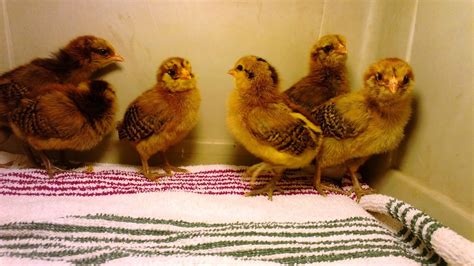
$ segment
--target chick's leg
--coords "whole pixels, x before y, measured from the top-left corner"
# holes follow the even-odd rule
[[[245,197],[251,196],[262,195],[266,194],[267,195],[269,200],[271,201],[272,200],[273,192],[278,191],[282,190],[278,188],[277,185],[285,169],[285,168],[278,167],[274,169],[273,170],[274,174],[271,180],[263,187],[259,189],[253,189],[249,192],[245,193]]]
[[[243,175],[242,176],[242,181],[249,181],[250,179],[250,178],[256,170],[258,168],[264,163],[262,162],[253,165],[247,168],[247,169]]]
[[[161,155],[164,161],[164,165],[163,168],[167,175],[170,176],[172,175],[172,172],[177,172],[186,173],[189,171],[185,169],[173,166],[169,163],[166,156],[164,152],[160,152]]]
[[[363,189],[360,184],[356,173],[361,165],[365,162],[367,158],[362,158],[360,159],[351,161],[347,163],[346,164],[346,165],[351,176],[351,178],[353,186],[352,191],[355,192],[357,198],[357,202],[359,202],[362,196],[374,193],[374,190],[370,188],[366,189]]]
[[[315,167],[314,186],[320,195],[324,196],[328,196],[324,190],[326,190],[332,192],[346,194],[342,189],[335,186],[331,184],[327,184],[321,183],[321,167],[317,159],[315,161]]]
[[[249,183],[251,187],[253,187],[261,171],[266,169],[268,166],[265,162],[261,162],[250,167],[246,172],[244,176],[246,177],[244,178],[250,177],[250,179]]]
[[[42,161],[44,167],[45,167],[49,177],[52,178],[54,178],[54,176],[56,173],[60,173],[64,171],[64,170],[57,167],[53,165],[47,156],[43,151],[37,151]]]
[[[148,163],[148,157],[143,155],[140,153],[139,153],[142,165],[142,169],[139,173],[143,174],[145,177],[151,181],[158,181],[156,180],[160,177],[162,177],[156,173],[151,172]]]

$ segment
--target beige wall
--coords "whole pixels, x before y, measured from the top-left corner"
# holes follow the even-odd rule
[[[202,94],[202,117],[197,127],[182,145],[173,149],[177,155],[186,154],[184,163],[213,163],[238,161],[244,163],[254,159],[238,148],[234,149],[235,143],[225,127],[225,103],[234,82],[227,72],[239,57],[249,54],[262,56],[274,64],[281,74],[282,88],[288,87],[306,72],[309,49],[319,34],[324,2],[311,0],[305,1],[191,1],[113,0],[49,0],[45,1],[27,0],[5,0],[9,18],[11,35],[7,36],[13,44],[12,56],[14,65],[25,63],[35,56],[46,56],[75,36],[83,34],[94,34],[110,40],[126,60],[117,71],[109,73],[105,78],[115,86],[119,100],[119,119],[131,100],[154,84],[156,68],[163,60],[171,56],[182,56],[189,59],[198,78],[198,84]],[[94,159],[112,162],[138,162],[134,153],[128,146],[120,144],[115,135],[95,151]]]
[[[169,1],[147,0],[0,0],[0,73],[39,56],[47,56],[76,35],[93,34],[109,39],[126,60],[118,70],[108,73],[104,78],[115,86],[119,100],[119,119],[130,101],[155,82],[155,71],[162,60],[170,56],[184,56],[190,60],[198,77],[198,82],[202,95],[202,117],[197,127],[185,141],[172,150],[173,158],[178,164],[225,163],[245,164],[255,160],[232,139],[225,126],[225,102],[234,84],[226,72],[241,55],[256,54],[269,60],[280,73],[284,89],[306,74],[309,49],[321,34],[340,33],[347,37],[349,49],[349,70],[353,88],[360,87],[362,74],[368,64],[383,57],[396,56],[410,61],[415,69],[417,98],[416,110],[403,146],[395,155],[379,157],[371,162],[372,169],[384,170],[368,172],[373,184],[382,192],[399,197],[422,209],[474,240],[473,220],[472,127],[472,1],[396,0],[373,1],[367,0],[263,0]],[[114,134],[90,153],[74,154],[89,160],[129,163],[139,163],[134,153],[127,145],[120,144]],[[385,166],[390,166],[399,170],[385,171]]]
[[[410,61],[415,71],[417,101],[414,115],[407,132],[407,137],[397,155],[396,171],[389,171],[384,175],[373,180],[381,192],[394,195],[411,203],[427,212],[471,239],[474,239],[473,119],[473,64],[473,22],[471,1],[444,1],[418,0]]]
[[[229,1],[225,0],[209,1],[189,1],[119,0],[44,0],[3,0],[9,25],[2,28],[8,30],[2,36],[13,45],[10,54],[13,66],[25,63],[37,56],[47,56],[75,36],[92,33],[110,40],[126,60],[118,70],[108,73],[104,78],[115,86],[119,100],[119,120],[130,101],[155,83],[155,72],[161,61],[170,56],[184,56],[190,60],[198,77],[198,84],[202,94],[201,120],[196,128],[182,144],[172,149],[176,161],[183,164],[200,163],[231,163],[246,164],[256,160],[237,144],[227,131],[225,124],[225,102],[234,84],[227,71],[239,57],[248,54],[256,54],[269,60],[280,73],[282,90],[287,88],[307,73],[309,49],[321,34],[340,33],[347,36],[351,53],[349,60],[351,76],[356,82],[361,79],[359,73],[368,63],[360,56],[364,43],[361,37],[365,33],[369,1],[327,1],[303,0]],[[110,162],[139,163],[130,146],[119,143],[115,134],[90,153],[82,153],[73,155],[83,158]],[[7,65],[0,65],[0,71],[8,70]],[[9,148],[15,147],[15,142],[10,141]]]

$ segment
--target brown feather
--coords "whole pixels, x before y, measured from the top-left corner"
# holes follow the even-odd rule
[[[316,125],[320,126],[323,132],[325,137],[333,137],[337,139],[342,139],[354,137],[357,135],[356,129],[354,127],[351,122],[344,118],[341,114],[337,109],[335,103],[328,103],[318,107],[312,114],[315,121],[316,121]]]
[[[95,146],[113,129],[116,106],[116,97],[109,84],[104,81],[97,80],[86,83],[81,83],[79,87],[63,84],[52,84],[49,91],[33,100],[22,101],[22,106],[14,111],[10,117],[10,126],[16,135],[38,150],[61,150],[65,149],[78,150],[86,150]]]
[[[0,76],[0,110],[3,114],[9,112],[18,106],[23,98],[33,99],[43,94],[52,88],[62,89],[63,90],[68,87],[54,86],[44,86],[56,83],[77,85],[82,82],[89,80],[92,74],[99,69],[115,61],[111,58],[115,53],[113,47],[106,41],[100,38],[92,36],[81,36],[71,41],[66,47],[61,49],[49,58],[38,58],[33,60],[29,63],[18,67]],[[96,54],[97,47],[101,47],[110,51],[109,55],[104,56]],[[7,124],[5,117],[1,118],[0,124]],[[5,86],[4,84],[11,84]]]
[[[323,168],[345,163],[354,159],[363,158],[395,149],[401,141],[404,135],[404,129],[410,117],[411,111],[412,92],[414,83],[412,68],[405,61],[398,59],[385,59],[371,65],[364,76],[364,88],[335,98],[314,112],[315,119],[320,123],[324,134],[322,151],[318,161]],[[389,89],[387,84],[392,84],[397,87],[392,93]],[[404,82],[404,76],[408,76],[408,82]]]
[[[173,57],[166,60],[160,65],[157,75],[157,84],[152,88],[146,91],[131,103],[124,114],[124,118],[117,128],[119,139],[131,142],[142,158],[146,160],[154,154],[160,151],[166,151],[169,147],[174,145],[183,139],[197,123],[200,103],[200,95],[195,83],[195,79],[188,61],[182,58],[177,57]],[[186,78],[180,76],[185,72],[190,75]]]
[[[246,56],[237,61],[233,69],[229,72],[235,77],[236,87],[229,99],[227,119],[228,127],[238,141],[242,143],[250,152],[271,165],[288,168],[296,168],[308,164],[316,155],[319,150],[321,141],[321,130],[310,122],[311,118],[306,118],[303,114],[295,112],[299,107],[289,102],[287,97],[278,91],[277,75],[275,70],[267,61],[255,56]],[[254,73],[250,77],[248,73]]]
[[[299,105],[308,112],[330,99],[350,91],[347,77],[346,58],[345,54],[346,48],[346,43],[344,37],[337,35],[327,35],[320,38],[312,49],[310,59],[310,69],[308,74],[284,92],[295,104]],[[329,51],[323,51],[326,46],[334,47]]]

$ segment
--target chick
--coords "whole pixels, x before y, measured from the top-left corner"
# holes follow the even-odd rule
[[[75,88],[71,86],[60,87],[60,85],[50,86],[44,86],[51,83],[61,84],[68,84],[77,85],[81,82],[89,80],[92,74],[98,70],[107,66],[115,62],[123,61],[123,58],[117,54],[111,44],[104,39],[89,35],[78,37],[69,42],[66,46],[54,54],[49,58],[40,58],[32,60],[30,63],[20,66],[0,76],[0,134],[7,136],[0,139],[0,144],[8,139],[9,132],[8,127],[8,113],[16,108],[23,98],[33,99],[51,89]]]
[[[21,106],[12,112],[9,118],[9,125],[16,136],[28,143],[39,155],[50,177],[54,176],[56,169],[51,163],[43,151],[52,150],[63,150],[67,149],[81,151],[90,149],[97,145],[105,135],[112,131],[114,126],[114,117],[116,109],[116,97],[114,91],[107,82],[99,80],[80,83],[77,87],[71,84],[50,84],[48,92],[32,100],[23,100]]]
[[[369,191],[362,190],[355,173],[370,155],[382,153],[395,149],[401,141],[404,135],[404,129],[409,120],[411,112],[412,93],[414,84],[414,74],[409,64],[398,58],[386,58],[370,66],[364,76],[364,87],[360,90],[339,96],[314,109],[311,114],[317,125],[321,127],[324,137],[321,153],[317,160],[317,170],[315,176],[315,184],[319,184],[321,169],[341,164],[345,164],[351,176],[353,184],[353,189],[358,199]]]
[[[149,168],[148,161],[151,156],[158,152],[162,155],[165,164],[163,168],[168,176],[173,172],[185,172],[187,170],[171,166],[168,162],[165,155],[166,150],[180,141],[191,131],[197,123],[200,104],[201,99],[199,91],[196,86],[196,80],[189,61],[183,58],[173,57],[164,61],[159,68],[157,74],[157,84],[152,88],[146,91],[129,105],[125,113],[123,121],[117,127],[119,138],[131,143],[139,154],[141,160],[143,176],[151,180],[155,180],[160,176],[151,172]]]
[[[318,40],[311,50],[308,75],[304,77],[283,93],[290,98],[291,101],[300,106],[305,110],[309,112],[319,105],[336,96],[349,92],[346,63],[347,55],[346,41],[344,37],[340,35],[325,35]]]
[[[322,138],[322,132],[302,114],[295,112],[285,103],[285,97],[278,90],[278,75],[275,69],[264,59],[254,56],[245,56],[238,60],[229,72],[235,79],[235,87],[228,101],[227,124],[229,129],[236,139],[251,153],[263,160],[263,162],[250,167],[247,174],[251,175],[251,186],[261,171],[266,170],[272,171],[274,175],[270,182],[261,189],[253,190],[245,195],[252,195],[267,194],[270,200],[283,171],[288,168],[298,168],[309,164],[318,153]]]

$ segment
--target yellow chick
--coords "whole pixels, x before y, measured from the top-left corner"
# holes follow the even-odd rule
[[[198,116],[201,98],[199,91],[196,86],[196,80],[192,70],[191,65],[188,60],[178,57],[173,57],[164,61],[159,68],[157,74],[157,84],[152,88],[146,91],[129,105],[125,113],[123,121],[117,127],[119,138],[132,144],[138,153],[141,159],[143,175],[151,180],[155,180],[160,176],[151,172],[149,168],[148,161],[151,156],[158,152],[162,155],[165,164],[163,168],[168,176],[173,172],[186,172],[186,170],[170,165],[165,155],[165,150],[181,141],[194,127],[198,121]]]
[[[346,63],[347,59],[347,54],[346,41],[344,37],[340,35],[325,35],[318,40],[311,50],[309,66],[309,73],[295,84],[284,92],[290,99],[291,101],[300,106],[305,110],[309,112],[321,104],[334,97],[347,93],[350,89],[348,84]]]
[[[364,76],[364,87],[360,90],[349,93],[332,99],[312,111],[311,114],[317,125],[321,127],[324,135],[321,152],[317,160],[317,170],[315,176],[315,184],[320,183],[321,169],[341,164],[345,164],[351,175],[354,190],[358,199],[369,192],[362,189],[355,173],[368,157],[372,155],[387,152],[396,148],[404,137],[404,129],[409,120],[411,112],[412,93],[414,84],[414,74],[409,64],[398,58],[386,58],[370,66]]]
[[[285,102],[285,98],[278,90],[278,75],[275,69],[264,59],[254,56],[245,56],[238,60],[229,72],[235,79],[235,87],[228,101],[227,124],[229,129],[236,139],[249,151],[264,161],[249,168],[247,174],[251,176],[251,185],[262,170],[271,170],[275,174],[270,182],[261,189],[253,190],[245,195],[247,196],[263,194],[267,194],[270,200],[285,169],[290,168],[298,168],[309,164],[318,153],[321,141],[321,130],[308,120],[304,115],[292,111]]]

